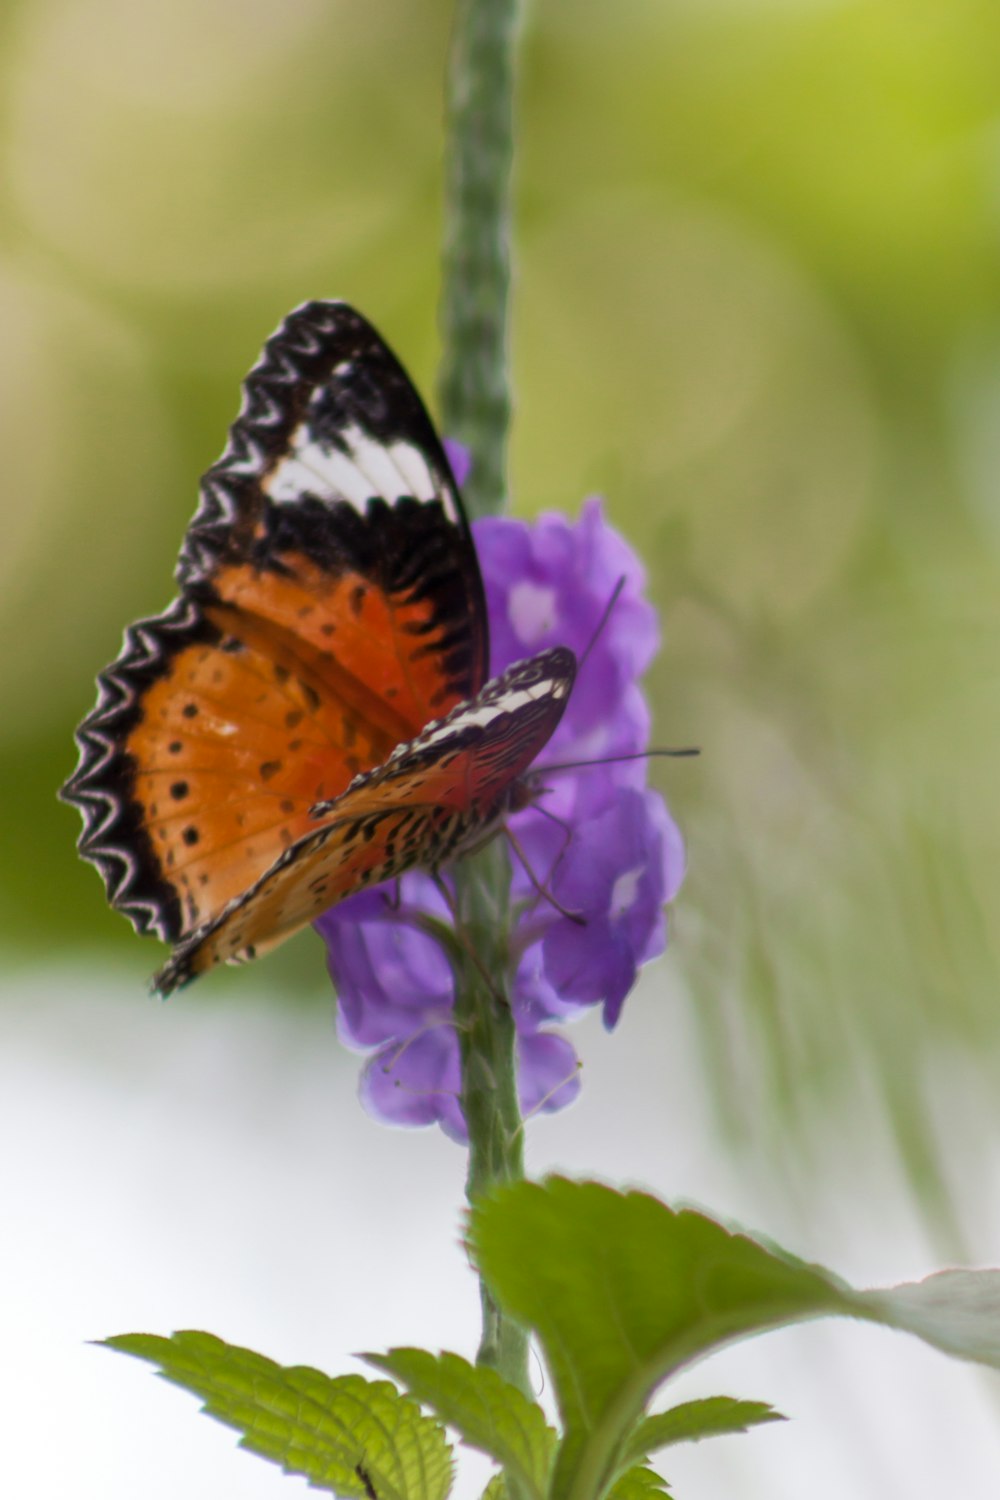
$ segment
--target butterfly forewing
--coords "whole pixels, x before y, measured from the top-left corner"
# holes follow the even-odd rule
[[[289,315],[245,383],[243,407],[223,457],[204,477],[200,506],[186,537],[177,571],[183,594],[167,612],[130,628],[120,659],[100,675],[98,705],[79,730],[80,765],[63,792],[84,814],[81,851],[100,868],[112,902],[139,927],[175,942],[216,916],[316,826],[309,807],[343,792],[356,774],[380,763],[428,722],[479,691],[486,674],[488,642],[481,580],[466,522],[445,456],[419,398],[397,361],[365,319],[341,303],[310,303]]]

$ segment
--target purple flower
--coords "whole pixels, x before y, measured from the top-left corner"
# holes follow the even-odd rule
[[[518,959],[510,989],[518,1036],[519,1088],[523,1113],[562,1108],[579,1092],[576,1057],[569,1042],[553,1027],[600,1003],[606,1027],[614,1027],[641,964],[661,952],[667,938],[662,906],[676,895],[685,863],[680,836],[660,796],[646,787],[646,761],[619,761],[545,775],[545,766],[640,753],[648,744],[649,714],[638,682],[659,642],[655,612],[642,596],[644,570],[623,539],[605,522],[599,500],[589,500],[575,526],[559,514],[544,515],[535,523],[491,517],[473,523],[490,619],[493,673],[553,645],[569,645],[584,660],[565,714],[534,772],[543,791],[538,803],[511,817],[510,826],[536,878],[555,900],[542,896],[516,856],[512,858],[512,897],[516,919],[511,946]],[[332,908],[316,924],[327,942],[330,971],[339,996],[338,1028],[346,1045],[369,1054],[360,1086],[363,1102],[379,1119],[402,1125],[439,1123],[450,1136],[464,1141],[458,1043],[452,1022],[455,982],[444,950],[427,930],[428,920],[448,921],[446,903],[428,875],[414,871],[402,878],[398,906],[381,890],[369,890]],[[595,638],[620,578],[625,586]],[[585,918],[583,927],[553,904]]]
[[[600,815],[582,821],[574,835],[574,859],[563,862],[553,879],[553,893],[561,904],[587,918],[582,930],[564,919],[550,927],[542,941],[546,974],[557,989],[587,1003],[602,1003],[605,1025],[610,1029],[617,1022],[623,1001],[635,981],[638,964],[659,954],[665,946],[666,934],[663,905],[675,895],[683,873],[683,850],[679,835],[658,793],[623,787]]]
[[[338,995],[338,1030],[342,1041],[352,1049],[371,1053],[360,1084],[363,1103],[380,1119],[402,1125],[440,1124],[454,1139],[465,1140],[465,1126],[459,1103],[460,1079],[458,1042],[452,1021],[454,982],[446,952],[422,926],[427,917],[449,920],[446,904],[430,877],[414,871],[401,880],[400,903],[394,910],[387,902],[385,889],[366,891],[331,909],[315,924],[328,943],[328,962]],[[561,1108],[579,1092],[575,1052],[564,1038],[539,1028],[554,1015],[560,1015],[558,998],[541,971],[539,942],[521,957],[512,987],[512,1002],[518,1024],[520,1101],[523,1113]]]
[[[461,489],[465,482],[471,470],[471,455],[469,449],[459,442],[446,438],[443,444],[457,486]]]

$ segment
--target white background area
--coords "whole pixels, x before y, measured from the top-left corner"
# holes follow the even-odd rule
[[[6,976],[2,1001],[0,1199],[3,1204],[0,1397],[4,1434],[0,1494],[24,1500],[261,1500],[307,1493],[305,1483],[237,1449],[235,1434],[198,1414],[195,1398],[154,1378],[151,1367],[89,1344],[112,1333],[202,1328],[286,1363],[310,1363],[331,1374],[360,1370],[351,1353],[408,1343],[475,1354],[478,1292],[459,1244],[464,1157],[441,1133],[386,1130],[363,1115],[355,1097],[357,1062],[336,1042],[331,1013],[266,1008],[249,982],[245,1003],[211,1004],[195,987],[163,1005],[146,997],[139,970],[104,982],[61,968]],[[669,1450],[658,1463],[680,1500],[991,1500],[1000,1495],[1000,1376],[964,1366],[901,1334],[836,1319],[746,1341],[694,1367],[668,1388],[669,1402],[715,1393],[771,1401],[793,1420],[758,1431]],[[830,1145],[830,1169],[807,1196],[719,1142],[705,1101],[687,1001],[671,989],[669,960],[646,975],[612,1037],[591,1017],[571,1029],[584,1063],[582,1099],[563,1115],[530,1122],[527,1153],[532,1176],[551,1169],[648,1187],[669,1201],[692,1200],[866,1286],[917,1279],[938,1266],[879,1131],[862,1109]],[[976,1203],[975,1248],[983,1263],[1000,1264],[1000,1177],[969,1186]],[[472,1500],[489,1472],[484,1461],[461,1452],[456,1497]]]

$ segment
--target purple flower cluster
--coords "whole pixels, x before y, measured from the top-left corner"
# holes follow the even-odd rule
[[[517,914],[512,948],[520,957],[510,985],[518,1038],[519,1093],[523,1113],[559,1109],[579,1092],[576,1056],[567,1039],[550,1028],[600,1003],[606,1027],[614,1027],[639,965],[661,952],[665,942],[664,904],[674,897],[683,876],[683,844],[660,796],[647,787],[645,760],[594,765],[553,775],[541,800],[549,815],[531,806],[509,820],[534,872],[562,907],[586,919],[582,927],[536,891],[517,859],[513,860],[512,908]],[[650,716],[637,681],[655,653],[658,633],[655,612],[642,596],[644,577],[638,558],[604,519],[599,500],[590,500],[575,525],[554,513],[532,525],[510,518],[481,518],[473,528],[485,585],[491,632],[493,672],[554,645],[570,646],[580,657],[591,642],[620,578],[625,585],[578,675],[565,715],[537,766],[634,754],[647,748]],[[334,907],[316,923],[327,944],[331,974],[339,997],[338,1026],[346,1045],[369,1053],[360,1090],[366,1107],[384,1122],[413,1125],[438,1123],[457,1140],[467,1135],[460,1105],[459,1047],[452,1020],[455,981],[443,948],[419,925],[421,915],[449,919],[444,901],[428,875],[415,871],[403,877],[398,907],[386,900],[385,890],[368,890]]]

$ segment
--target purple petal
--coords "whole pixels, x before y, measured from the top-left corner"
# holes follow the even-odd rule
[[[428,1030],[405,1044],[393,1043],[382,1048],[369,1059],[362,1074],[360,1092],[363,1105],[374,1117],[388,1124],[403,1126],[423,1126],[439,1124],[457,1141],[467,1140],[467,1134],[459,1100],[461,1084],[459,1050],[453,1026],[444,1025]]]
[[[638,966],[661,951],[665,940],[663,906],[667,891],[676,889],[683,874],[683,847],[659,794],[620,788],[611,806],[576,829],[573,858],[563,862],[556,874],[553,890],[561,904],[584,917],[587,925],[581,929],[564,917],[551,925],[543,940],[545,972],[559,993],[585,1003],[603,1003],[605,1025],[615,1026],[625,997],[634,982]]]
[[[442,443],[457,486],[460,490],[464,486],[472,467],[471,452],[465,445],[453,439],[445,438]]]
[[[564,1037],[549,1031],[526,1036],[519,1036],[518,1047],[519,1075],[519,1103],[525,1119],[538,1112],[554,1112],[573,1102],[580,1092],[579,1063],[574,1049]]]
[[[373,903],[365,899],[376,892],[366,893],[332,909],[315,923],[327,942],[329,971],[338,995],[338,1030],[343,1042],[352,1047],[376,1046],[392,1038],[406,1038],[427,1022],[449,1014],[453,1003],[453,976],[447,957],[435,939],[414,925],[413,905],[409,901],[395,912],[384,896]]]

